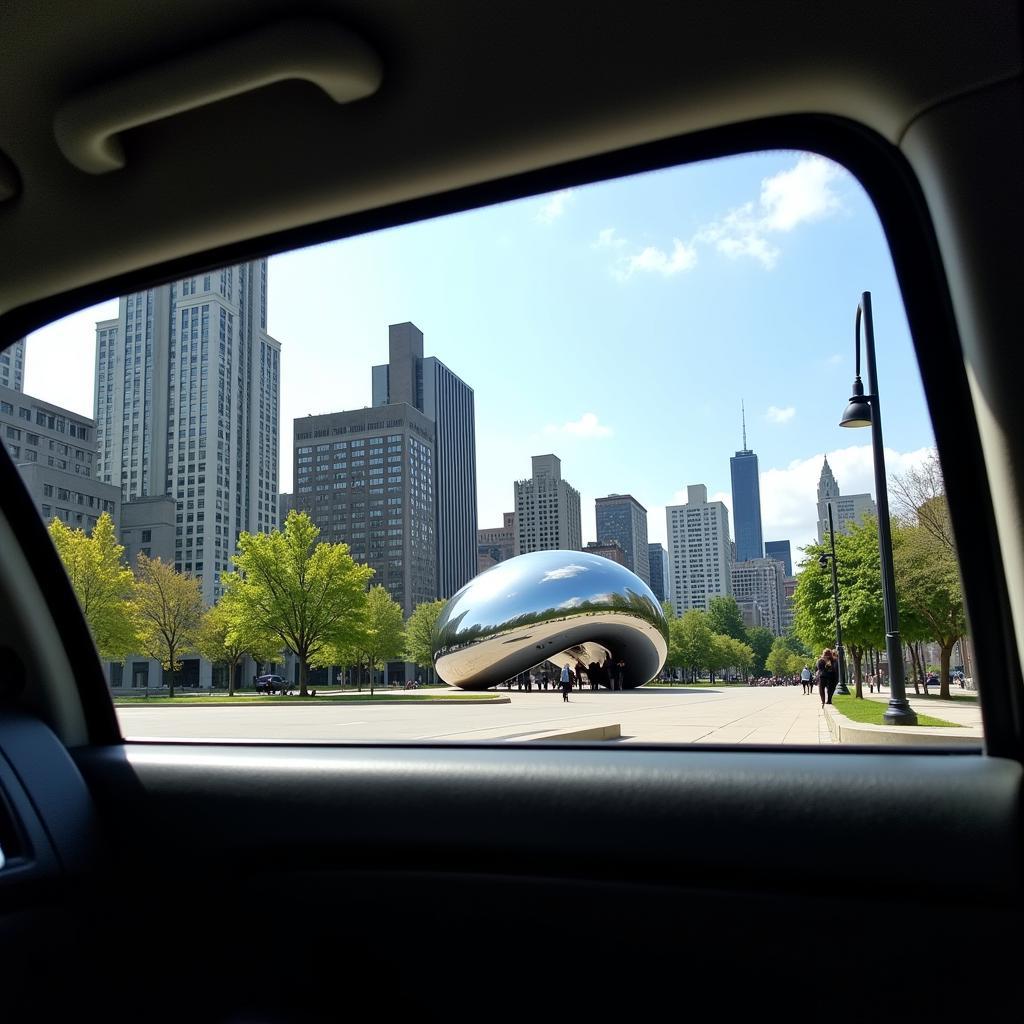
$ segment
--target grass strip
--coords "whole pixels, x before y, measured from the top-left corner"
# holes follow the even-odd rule
[[[833,704],[840,713],[855,722],[876,725],[891,725],[882,718],[888,706],[888,704],[864,698],[859,699],[854,696],[834,695]],[[929,727],[962,727],[955,723],[918,713],[918,725]]]

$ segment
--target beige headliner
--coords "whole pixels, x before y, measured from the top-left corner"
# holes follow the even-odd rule
[[[689,2],[570,3],[487,0],[336,2],[305,5],[301,13],[317,13],[361,34],[383,57],[383,86],[373,98],[339,107],[308,83],[286,82],[125,133],[126,168],[94,176],[72,167],[56,146],[53,127],[56,110],[85,91],[167,58],[185,60],[201,46],[297,13],[295,4],[254,0],[105,1],[95,4],[8,0],[0,17],[0,149],[17,168],[24,185],[20,197],[0,205],[0,312],[83,284],[236,241],[639,143],[762,116],[814,112],[842,115],[869,126],[896,144],[919,115],[943,101],[1022,71],[1017,4],[945,2]]]

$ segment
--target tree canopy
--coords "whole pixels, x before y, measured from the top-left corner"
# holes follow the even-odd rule
[[[169,675],[168,684],[169,695],[173,698],[176,674],[180,666],[180,655],[194,651],[203,610],[203,604],[199,581],[176,571],[173,566],[140,553],[138,557],[134,601],[136,629],[143,652],[157,660]]]
[[[228,672],[228,694],[234,696],[236,668],[243,657],[248,655],[258,662],[269,662],[278,659],[282,648],[279,638],[265,630],[259,629],[259,624],[241,614],[232,595],[226,593],[218,603],[209,608],[203,615],[196,636],[196,648],[201,655],[214,664],[225,664]]]
[[[307,513],[291,510],[282,529],[266,534],[240,534],[234,572],[224,574],[225,591],[231,595],[239,616],[261,623],[298,657],[300,693],[306,695],[309,665],[331,665],[336,651],[352,648],[361,635],[367,586],[374,573],[370,567],[353,562],[347,544],[317,543],[320,532]]]
[[[707,613],[709,624],[713,632],[723,634],[741,642],[746,642],[746,630],[741,611],[735,599],[729,596],[715,596],[709,601]]]
[[[371,694],[373,690],[373,670],[381,669],[388,661],[402,657],[405,647],[405,637],[404,618],[401,606],[395,602],[386,589],[379,585],[371,588],[367,594],[363,615],[363,625],[358,647],[365,663],[371,670]]]
[[[756,677],[763,676],[766,665],[766,660],[776,638],[768,627],[758,626],[747,628],[746,642],[753,652],[753,661],[751,667],[752,674]]]
[[[418,605],[409,617],[405,628],[406,644],[405,657],[422,668],[431,669],[433,665],[433,631],[441,611],[446,602],[441,600],[430,602],[424,602]]]
[[[50,536],[65,568],[101,658],[108,661],[122,661],[137,648],[132,602],[134,587],[134,574],[123,563],[124,547],[118,543],[110,515],[104,512],[99,518],[90,536],[71,528],[55,517],[48,526]]]

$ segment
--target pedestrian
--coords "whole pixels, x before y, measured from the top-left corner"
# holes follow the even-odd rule
[[[625,664],[624,660],[619,660],[615,666],[615,688],[620,691],[624,691],[624,678]]]
[[[572,676],[568,664],[564,664],[562,668],[560,678],[561,690],[563,698],[563,702],[569,702],[569,692],[572,687]]]
[[[822,707],[827,703],[832,705],[832,699],[838,680],[838,667],[835,652],[829,648],[825,648],[817,664],[817,668],[819,684],[819,691]]]
[[[811,684],[812,674],[808,666],[806,664],[802,669],[800,677],[803,689],[803,694],[806,695],[811,692]]]

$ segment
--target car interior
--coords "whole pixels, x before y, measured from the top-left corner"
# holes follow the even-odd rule
[[[985,736],[984,749],[609,747],[600,743],[330,744],[124,741],[93,643],[59,559],[6,451],[0,457],[0,968],[7,1020],[54,1020],[93,1012],[102,1020],[331,1021],[364,1004],[388,1015],[647,1014],[656,1008],[912,1019],[955,1011],[1014,1012],[1021,932],[1024,597],[1024,436],[1020,429],[1019,239],[1024,236],[1024,131],[1021,5],[1015,1],[906,3],[562,2],[353,0],[70,4],[7,0],[0,14],[0,347],[96,301],[224,264],[616,176],[767,148],[820,152],[855,174],[876,205],[899,278],[943,467],[969,613]]]

